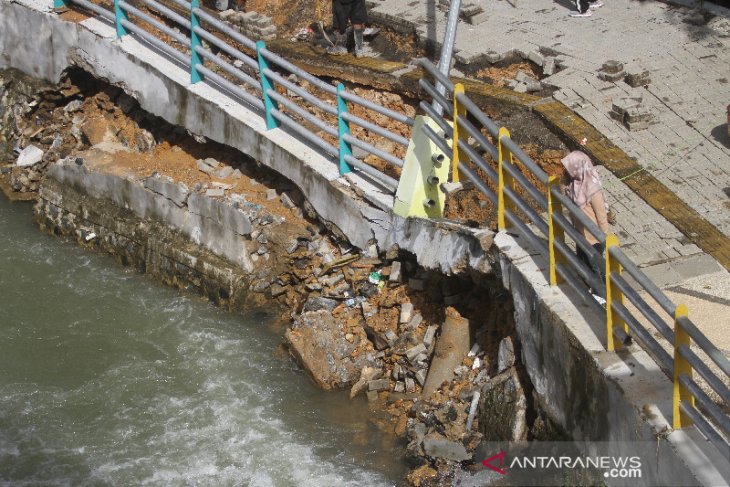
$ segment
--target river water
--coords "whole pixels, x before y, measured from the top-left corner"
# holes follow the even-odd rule
[[[272,325],[274,318],[261,311],[244,316],[229,314],[194,296],[186,296],[116,264],[110,257],[88,252],[67,241],[41,233],[32,222],[31,207],[26,204],[11,204],[0,196],[0,485],[162,485],[343,486],[393,485],[405,471],[394,439],[378,433],[369,423],[365,400],[350,401],[345,393],[325,393],[316,389],[289,361],[274,355],[281,338]]]

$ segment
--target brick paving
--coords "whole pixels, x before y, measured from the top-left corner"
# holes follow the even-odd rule
[[[562,70],[542,81],[557,88],[554,98],[573,110],[621,149],[691,208],[726,236],[730,236],[730,147],[725,126],[725,108],[730,102],[730,10],[706,4],[715,15],[703,25],[693,25],[693,13],[689,8],[653,1],[609,0],[589,18],[571,18],[567,15],[572,6],[571,2],[505,1],[477,2],[488,14],[482,23],[472,26],[460,20],[455,45],[457,60],[472,62],[515,55],[527,58],[532,53],[555,54]],[[668,260],[703,254],[701,250],[610,172],[602,171],[609,199],[618,214],[616,231],[630,255],[645,266]],[[442,40],[447,14],[435,7],[439,2],[404,0],[372,0],[370,13],[379,21],[385,18],[398,19],[402,29],[413,29],[421,39]],[[613,103],[628,98],[641,99],[641,105],[649,111],[655,123],[643,130],[631,131],[609,115]],[[645,87],[631,87],[622,80],[612,82],[599,79],[598,72],[608,60],[620,61],[628,74],[648,71],[651,82]]]

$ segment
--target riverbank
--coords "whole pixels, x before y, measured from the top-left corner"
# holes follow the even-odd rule
[[[552,437],[556,434],[538,409],[520,361],[511,300],[495,276],[474,274],[449,276],[419,267],[414,256],[395,247],[380,253],[375,246],[358,250],[317,219],[316,213],[294,186],[239,153],[188,134],[145,114],[120,90],[109,86],[93,89],[93,82],[76,73],[83,83],[67,81],[62,88],[70,96],[28,101],[26,119],[47,120],[23,141],[24,148],[50,142],[40,161],[29,168],[18,167],[16,159],[10,171],[15,187],[38,178],[41,193],[35,210],[42,227],[53,233],[73,237],[80,245],[114,255],[120,263],[150,274],[175,287],[207,296],[210,301],[237,312],[263,306],[277,311],[289,323],[283,337],[291,355],[318,387],[327,390],[350,389],[352,397],[366,395],[379,428],[403,438],[409,463],[414,469],[406,480],[412,485],[445,484],[459,466],[480,462],[473,454],[484,437],[513,440]],[[30,170],[42,175],[29,177]]]

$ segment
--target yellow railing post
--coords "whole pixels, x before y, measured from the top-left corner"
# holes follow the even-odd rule
[[[498,224],[498,230],[504,230],[512,226],[506,221],[505,214],[505,209],[508,208],[514,212],[514,207],[505,197],[504,191],[505,185],[514,190],[515,186],[513,178],[504,170],[503,165],[506,162],[513,163],[512,153],[502,142],[503,137],[510,138],[510,133],[505,127],[501,127],[498,133]]]
[[[675,309],[674,345],[673,400],[673,428],[678,429],[693,424],[689,417],[680,410],[680,402],[688,402],[692,408],[695,404],[695,400],[687,388],[680,384],[679,379],[680,374],[692,379],[692,368],[688,361],[680,355],[679,350],[680,345],[690,347],[690,337],[682,327],[679,322],[679,317],[688,317],[688,311],[687,306],[683,304],[678,304]]]
[[[606,266],[605,270],[606,276],[606,313],[607,335],[607,351],[614,351],[615,349],[613,330],[614,326],[623,326],[628,334],[628,326],[613,309],[612,303],[617,302],[623,305],[623,294],[618,287],[612,281],[610,277],[613,271],[620,275],[622,271],[621,264],[610,257],[610,248],[619,246],[618,238],[613,233],[606,236]]]
[[[548,180],[547,189],[548,222],[549,228],[549,247],[550,285],[554,286],[564,281],[563,278],[557,274],[556,267],[558,263],[565,264],[565,258],[560,252],[556,252],[555,245],[555,239],[565,242],[564,232],[563,228],[555,224],[553,216],[554,212],[562,213],[562,204],[557,200],[552,197],[551,188],[559,184],[559,178],[556,176],[549,176]]]
[[[464,93],[464,86],[460,83],[454,84],[453,96],[454,112],[453,121],[452,172],[452,182],[459,182],[459,177],[458,166],[460,161],[467,158],[459,146],[461,139],[457,120],[458,116],[466,117],[466,107],[461,104],[457,99],[457,95]]]

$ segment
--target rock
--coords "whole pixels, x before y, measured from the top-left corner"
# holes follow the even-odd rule
[[[443,459],[456,461],[460,462],[465,461],[471,458],[466,449],[461,443],[450,441],[437,433],[433,432],[426,435],[423,441],[423,448],[426,455],[434,459]]]
[[[414,330],[420,325],[423,320],[423,318],[421,314],[420,313],[416,313],[409,321],[406,327],[409,330]]]
[[[385,338],[388,342],[389,345],[392,346],[398,338],[398,336],[392,330],[388,329],[389,330],[386,330],[384,334]]]
[[[236,169],[232,172],[231,177],[234,179],[240,179],[242,176],[242,172],[238,169]]]
[[[438,476],[438,472],[428,464],[424,464],[419,467],[409,472],[406,477],[407,485],[415,487],[429,486],[434,484]]]
[[[34,165],[38,163],[43,159],[44,151],[37,147],[33,145],[29,145],[20,152],[16,161],[15,165],[18,167],[29,167]]]
[[[514,347],[513,342],[511,337],[506,337],[500,341],[498,352],[498,365],[497,372],[500,373],[507,369],[511,367],[515,364],[515,358]]]
[[[419,384],[423,387],[425,384],[427,376],[427,372],[426,369],[420,369],[415,375],[415,377]]]
[[[327,390],[348,387],[354,383],[360,375],[362,368],[366,365],[367,357],[363,354],[353,357],[353,353],[359,344],[359,340],[349,344],[341,330],[341,324],[332,316],[330,311],[320,310],[321,311],[305,312],[296,318],[291,328],[285,334],[285,339],[292,355],[319,387]],[[348,319],[344,314],[342,319]]]
[[[310,297],[305,303],[303,307],[303,313],[306,312],[321,311],[319,310],[331,311],[340,303],[336,300],[324,297]]]
[[[396,383],[394,387],[394,392],[400,393],[404,393],[405,391],[405,383],[400,381],[396,382]]]
[[[391,282],[402,282],[401,266],[401,262],[398,261],[394,261],[391,266],[389,280]]]
[[[219,167],[221,163],[215,159],[213,158],[207,158],[203,160],[204,163],[213,168],[216,169]]]
[[[555,73],[556,65],[555,58],[553,57],[548,57],[543,64],[543,75],[547,76],[551,76]]]
[[[413,379],[409,377],[408,376],[405,380],[406,387],[406,391],[410,393],[415,392],[415,383]]]
[[[266,196],[267,200],[271,201],[276,199],[277,198],[277,194],[275,189],[267,189],[266,194]]]
[[[270,289],[271,294],[272,298],[283,294],[286,292],[286,288],[278,284],[272,284],[269,289]]]
[[[528,430],[526,420],[527,401],[516,370],[512,367],[493,378],[482,388],[478,415],[479,419],[479,429],[486,441],[524,441],[527,437]]]
[[[350,394],[350,400],[356,396],[361,392],[365,391],[368,387],[368,383],[372,381],[380,378],[383,374],[383,370],[379,368],[372,367],[366,366],[361,369],[360,376],[359,380],[355,383],[351,389]]]
[[[412,303],[408,302],[401,305],[399,323],[401,324],[405,324],[409,322],[412,316],[413,311],[414,307]]]
[[[76,99],[77,100],[73,100],[67,104],[64,108],[64,112],[67,113],[73,113],[81,109],[83,102],[82,100]]]

